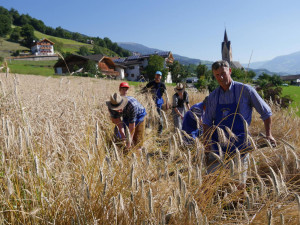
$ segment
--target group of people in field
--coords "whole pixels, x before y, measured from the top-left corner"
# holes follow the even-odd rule
[[[249,132],[248,128],[251,123],[253,107],[259,113],[264,124],[266,135],[266,139],[274,146],[276,146],[276,141],[272,135],[271,128],[272,122],[271,118],[272,112],[268,104],[263,100],[252,86],[234,81],[231,77],[231,69],[227,61],[217,61],[212,64],[212,73],[220,86],[212,92],[202,101],[190,107],[189,100],[189,96],[182,83],[178,83],[175,88],[175,93],[172,98],[172,112],[175,129],[183,130],[194,139],[202,135],[206,154],[206,160],[208,167],[208,173],[214,172],[220,166],[221,162],[215,158],[219,155],[233,157],[239,151],[243,170],[246,171],[249,152],[252,148],[251,142],[249,140]],[[121,82],[119,89],[119,93],[114,93],[106,103],[108,107],[112,121],[116,126],[120,137],[129,150],[133,146],[139,147],[143,146],[145,129],[145,118],[147,113],[144,107],[133,97],[127,96],[127,92],[130,87],[127,82]],[[158,126],[158,135],[162,135],[163,127],[162,105],[164,104],[163,96],[166,92],[166,85],[161,81],[162,75],[161,71],[157,71],[155,75],[155,79],[147,84],[143,90],[150,90],[153,96],[160,119]],[[126,141],[125,129],[129,129],[132,142]],[[243,176],[242,186],[245,186],[246,176]],[[167,94],[166,96],[166,108],[169,109]]]

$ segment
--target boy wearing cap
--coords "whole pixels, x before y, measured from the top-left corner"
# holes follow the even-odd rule
[[[190,107],[189,103],[189,100],[188,93],[185,91],[184,86],[182,83],[178,83],[176,86],[176,88],[174,89],[176,93],[173,96],[173,102],[172,106],[173,110],[173,113],[174,127],[176,131],[176,127],[177,128],[181,130],[182,128],[182,124],[184,115],[186,112],[186,108],[187,106],[188,111]]]
[[[112,121],[116,125],[118,126],[121,137],[124,141],[126,138],[124,128],[125,123],[128,127],[131,135],[133,146],[142,146],[144,140],[145,122],[144,120],[147,113],[145,109],[135,98],[129,96],[125,97],[115,93],[110,96],[110,101],[107,101],[106,103],[108,107]],[[127,147],[130,148],[131,147],[130,143],[127,143]],[[122,116],[123,122],[121,119]]]
[[[127,93],[130,86],[129,85],[127,82],[124,82],[120,83],[119,87],[119,91],[121,96],[127,96]]]
[[[155,78],[154,80],[150,82],[146,85],[145,89],[151,89],[151,93],[153,94],[153,98],[156,104],[158,115],[159,113],[160,118],[158,132],[160,134],[162,133],[163,125],[161,110],[162,106],[164,102],[163,98],[163,94],[166,93],[167,102],[166,103],[166,108],[168,108],[168,98],[165,84],[161,82],[162,74],[162,72],[160,71],[156,71]]]

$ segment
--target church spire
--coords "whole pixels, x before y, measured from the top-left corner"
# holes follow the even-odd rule
[[[222,60],[224,60],[228,62],[229,64],[230,65],[232,61],[232,54],[231,43],[228,39],[226,29],[225,27],[224,38],[224,42],[223,40],[221,47],[222,45],[221,49],[222,55]]]
[[[228,41],[228,39],[226,30],[225,28],[224,38],[224,42],[227,43]]]

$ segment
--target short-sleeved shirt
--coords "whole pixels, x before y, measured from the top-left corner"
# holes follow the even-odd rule
[[[118,112],[114,110],[109,109],[110,114],[112,118],[118,118],[123,117],[123,122],[124,122],[128,125],[129,123],[133,123],[138,124],[138,123],[143,121],[147,113],[146,112],[145,108],[134,98],[130,96],[126,96],[128,100],[128,102],[121,113]]]
[[[154,80],[150,82],[146,85],[146,88],[151,88],[151,92],[155,101],[156,104],[158,105],[162,105],[163,103],[163,99],[162,97],[166,90],[166,87],[164,83],[160,82],[158,83],[154,81],[156,80]]]
[[[203,120],[203,123],[209,126],[212,126],[216,115],[216,109],[218,100],[220,104],[230,104],[234,102],[238,103],[238,113],[240,113],[250,126],[252,117],[252,112],[253,106],[261,116],[261,120],[265,120],[272,115],[271,109],[267,103],[266,103],[252,86],[238,82],[232,80],[229,90],[225,91],[220,87],[214,90],[208,97],[206,105],[206,109]],[[233,91],[235,90],[235,96]]]
[[[180,99],[178,93],[175,93],[173,96],[173,102],[172,107],[175,108],[182,108],[184,107],[184,103],[187,104],[189,103],[189,97],[187,92],[185,91],[184,90],[183,97],[184,98]]]

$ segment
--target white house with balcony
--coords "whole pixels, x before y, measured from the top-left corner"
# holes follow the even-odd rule
[[[173,63],[174,59],[172,54],[169,50],[165,52],[157,52],[152,54],[140,55],[136,54],[132,56],[125,58],[114,59],[115,64],[124,65],[125,67],[125,77],[127,80],[134,81],[138,81],[144,76],[142,76],[144,68],[148,66],[149,57],[152,55],[158,55],[164,58],[164,68],[168,68],[168,65]],[[168,83],[172,83],[171,74],[172,73],[168,72],[165,82]]]
[[[41,56],[54,55],[54,47],[53,47],[55,43],[45,38],[37,42],[31,47],[31,51],[33,55]]]

